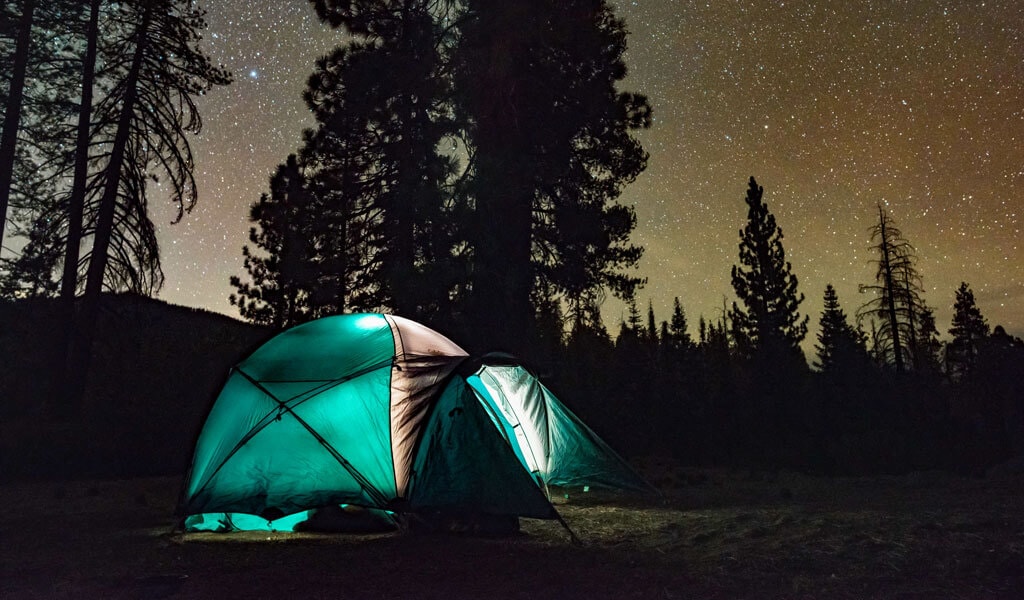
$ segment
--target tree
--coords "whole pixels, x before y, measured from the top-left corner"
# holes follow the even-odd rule
[[[229,80],[226,73],[211,66],[207,58],[194,47],[199,40],[197,31],[204,26],[202,13],[183,0],[141,0],[109,4],[96,0],[86,3],[59,0],[38,9],[41,33],[47,36],[51,67],[41,58],[34,89],[49,100],[37,103],[30,125],[46,121],[45,146],[38,142],[30,149],[50,189],[35,192],[33,204],[27,207],[30,237],[25,253],[30,257],[51,257],[54,272],[61,270],[61,296],[72,300],[80,286],[92,280],[92,295],[104,289],[152,293],[162,284],[158,244],[147,206],[149,185],[160,180],[151,167],[159,167],[169,184],[171,201],[178,203],[179,218],[193,205],[196,189],[191,174],[193,163],[185,134],[199,129],[200,121],[192,97]],[[66,90],[81,90],[81,98],[69,99]],[[87,8],[85,20],[81,19],[81,8]],[[40,113],[43,106],[57,107]]]
[[[649,300],[646,327],[644,332],[646,340],[651,346],[656,346],[659,340],[657,324],[652,302]]]
[[[798,308],[805,296],[797,293],[798,279],[792,272],[792,265],[786,261],[782,241],[783,235],[768,207],[762,200],[763,190],[751,176],[745,200],[748,206],[747,224],[740,233],[740,265],[732,267],[732,285],[743,306],[734,303],[729,315],[734,324],[734,329],[748,340],[753,353],[768,357],[786,354],[803,359],[799,344],[806,337],[808,316],[801,319]]]
[[[449,79],[443,72],[442,51],[446,43],[448,2],[440,0],[412,0],[358,1],[314,0],[318,16],[335,27],[345,27],[356,39],[319,63],[305,98],[320,122],[307,160],[328,163],[335,181],[347,176],[349,190],[356,180],[362,188],[360,204],[376,212],[373,225],[379,233],[373,277],[386,303],[394,312],[430,322],[448,303],[452,276],[450,263],[451,234],[445,209],[448,201],[446,186],[455,169],[455,161],[441,152],[442,141],[451,134],[452,126],[448,105]],[[334,136],[337,144],[323,143],[323,136]],[[367,153],[361,160],[356,154]]]
[[[382,270],[383,250],[387,244],[381,221],[387,217],[378,201],[385,184],[378,174],[385,165],[374,118],[379,102],[375,90],[378,68],[373,45],[353,42],[318,60],[304,96],[319,126],[305,133],[301,156],[310,171],[309,184],[313,202],[307,209],[315,213],[305,221],[311,228],[305,233],[314,240],[315,255],[309,257],[319,274],[319,282],[310,300],[319,314],[339,313],[348,310],[375,310],[387,304],[388,291]]]
[[[249,241],[263,253],[256,254],[247,246],[243,247],[244,266],[252,283],[243,282],[237,277],[231,277],[230,282],[239,292],[229,297],[232,305],[237,306],[242,317],[254,323],[269,326],[279,330],[307,321],[310,312],[307,300],[312,286],[308,266],[307,231],[303,219],[312,212],[306,181],[295,155],[291,155],[270,179],[270,195],[263,194],[258,202],[251,207],[250,220],[259,226],[250,228]]]
[[[83,234],[83,223],[88,182],[88,175],[90,156],[90,133],[93,105],[93,91],[99,40],[99,17],[102,0],[90,0],[88,18],[85,32],[86,50],[82,60],[81,95],[78,114],[73,177],[71,193],[68,198],[67,217],[67,231],[61,281],[61,298],[71,301],[76,295],[79,282],[80,250]]]
[[[79,60],[81,3],[73,0],[53,0],[47,3],[23,2],[20,14],[2,13],[4,27],[0,34],[0,42],[9,37],[10,45],[0,44],[12,76],[6,82],[9,86],[0,93],[5,107],[0,157],[0,206],[0,223],[6,222],[9,233],[27,240],[22,256],[6,260],[7,270],[4,286],[9,289],[32,288],[48,270],[52,272],[59,268],[63,245],[63,184],[72,163],[73,129],[67,122],[75,110],[76,92],[80,85],[69,66]],[[19,281],[18,277],[35,273],[35,281]],[[4,235],[0,230],[0,245]]]
[[[863,335],[849,324],[845,313],[840,306],[837,294],[833,286],[829,282],[824,293],[824,308],[819,321],[818,343],[815,347],[817,354],[816,368],[826,373],[839,369],[843,369],[855,364],[860,357],[866,357]]]
[[[194,96],[202,94],[215,85],[225,85],[231,80],[227,72],[213,66],[198,46],[199,32],[205,25],[203,13],[186,0],[139,0],[122,5],[114,20],[124,27],[125,37],[120,40],[128,49],[120,63],[107,64],[106,69],[120,69],[121,75],[97,108],[98,117],[108,135],[109,149],[93,159],[101,163],[95,182],[96,195],[95,224],[86,280],[85,298],[95,300],[105,286],[115,289],[126,284],[136,285],[148,278],[157,289],[162,281],[157,250],[147,207],[150,166],[159,166],[169,184],[170,199],[177,207],[177,222],[194,204],[197,192],[192,171],[194,163],[186,134],[199,132],[202,121],[194,103]],[[108,53],[105,60],[116,60]]]
[[[922,305],[922,311],[919,317],[918,339],[915,345],[917,350],[915,354],[915,369],[923,373],[936,374],[940,373],[942,364],[941,354],[942,350],[942,344],[940,340],[933,310],[929,307]]]
[[[7,91],[3,125],[0,135],[0,247],[2,247],[9,205],[11,187],[15,162],[15,153],[22,110],[31,41],[31,35],[37,0],[22,0],[21,11],[17,27],[17,35],[9,86]]]
[[[978,357],[982,346],[989,333],[989,326],[975,302],[974,294],[967,283],[962,282],[955,295],[954,314],[949,332],[953,336],[946,350],[946,363],[948,376],[955,381],[969,379],[978,369]]]
[[[667,328],[668,335],[665,342],[675,351],[687,350],[693,347],[694,343],[688,331],[687,317],[678,297],[674,297],[673,312]],[[704,326],[702,318],[702,332]]]
[[[627,299],[642,281],[621,272],[637,263],[641,251],[627,242],[636,221],[632,209],[614,203],[624,185],[637,176],[646,165],[646,155],[629,130],[650,125],[650,109],[644,97],[616,91],[615,85],[624,78],[625,27],[603,0],[497,2],[467,0],[460,21],[460,37],[453,56],[456,114],[462,118],[472,158],[466,188],[472,219],[465,231],[473,263],[470,278],[470,319],[481,338],[499,342],[516,353],[527,349],[534,334],[531,291],[541,278],[551,282],[561,293],[571,319],[603,299],[604,289]]]
[[[157,175],[149,171],[155,167],[167,178],[169,196],[177,209],[176,223],[194,205],[197,193],[193,172],[194,162],[186,133],[199,131],[202,123],[193,97],[231,81],[228,72],[214,66],[198,46],[201,30],[205,25],[203,13],[188,0],[137,0],[113,6],[108,31],[114,40],[104,53],[105,70],[110,73],[108,92],[96,107],[96,124],[91,142],[101,149],[91,159],[96,166],[87,191],[92,229],[92,246],[88,259],[83,305],[68,362],[70,387],[69,412],[77,412],[89,368],[101,292],[105,289],[128,289],[150,291],[163,284],[155,229],[148,213],[148,181]]]
[[[11,260],[4,259],[2,263],[5,267],[6,274],[0,281],[0,297],[14,298],[35,297],[51,297],[57,292],[57,283],[52,279],[53,267],[58,257],[51,252],[52,247],[44,242],[50,235],[48,223],[43,219],[38,219],[28,234],[28,242],[17,259]]]
[[[876,295],[858,310],[858,319],[867,318],[873,320],[873,353],[885,364],[893,366],[897,372],[903,372],[921,360],[917,348],[921,335],[921,317],[928,310],[921,296],[921,278],[916,269],[916,255],[913,247],[894,224],[886,211],[879,204],[878,208],[879,222],[870,229],[872,240],[876,243],[872,248],[878,254],[875,284],[861,286],[862,291],[872,292]]]

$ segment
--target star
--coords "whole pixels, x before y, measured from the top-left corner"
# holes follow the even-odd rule
[[[653,1],[616,4],[631,33],[626,61],[631,72],[621,89],[647,94],[655,110],[655,125],[637,136],[650,154],[648,169],[624,191],[620,201],[635,206],[639,221],[632,240],[646,248],[639,275],[649,278],[638,303],[652,302],[659,321],[668,317],[677,295],[694,324],[700,315],[717,320],[724,300],[734,298],[729,276],[745,217],[744,192],[751,174],[765,187],[765,200],[786,234],[784,245],[806,299],[800,312],[811,315],[811,343],[826,284],[833,283],[848,315],[863,302],[857,287],[874,279],[868,231],[880,201],[916,249],[926,289],[925,300],[935,311],[940,333],[949,328],[955,291],[961,281],[969,282],[985,317],[1014,335],[1024,335],[1024,205],[1019,192],[1024,183],[1024,83],[1019,60],[1024,54],[1024,4],[1013,0],[943,5],[925,2],[842,2],[830,0],[782,4],[768,0],[699,2]],[[269,174],[301,143],[301,131],[314,123],[300,96],[316,59],[347,38],[318,21],[309,2],[227,1],[205,3],[209,26],[203,41],[212,58],[258,86],[234,84],[199,98],[205,131],[193,141],[200,197],[196,208],[180,225],[168,226],[170,215],[154,214],[164,252],[165,300],[237,315],[227,301],[229,276],[243,274],[241,248],[247,241],[249,206],[266,190]],[[612,299],[605,304],[605,322],[614,332],[624,307]]]

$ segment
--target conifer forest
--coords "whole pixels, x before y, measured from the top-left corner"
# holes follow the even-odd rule
[[[757,183],[758,173],[737,172],[728,193],[747,215],[735,240],[730,297],[712,314],[695,314],[676,296],[670,314],[656,314],[645,288],[660,272],[644,270],[636,207],[621,196],[644,172],[657,149],[642,144],[644,132],[657,125],[659,102],[627,77],[627,24],[607,0],[489,2],[481,0],[311,0],[305,8],[346,40],[311,65],[303,97],[312,124],[266,180],[262,196],[249,199],[249,235],[230,283],[234,315],[271,333],[331,314],[383,311],[411,318],[445,334],[476,355],[496,350],[517,356],[604,438],[626,456],[668,455],[684,464],[797,470],[830,475],[893,473],[932,469],[975,474],[1024,454],[1024,342],[986,318],[964,271],[959,288],[927,292],[919,249],[880,199],[865,222],[847,223],[869,256],[874,278],[860,282],[857,297],[840,297],[833,283],[809,290],[785,252],[797,235],[772,213],[773,191]],[[8,307],[51,298],[54,308],[47,367],[58,376],[38,408],[4,408],[8,414],[79,420],[87,406],[106,292],[154,297],[164,284],[165,251],[154,223],[153,203],[171,203],[176,221],[188,219],[195,203],[218,203],[195,185],[202,160],[190,145],[204,124],[198,101],[237,78],[204,50],[205,16],[195,2],[184,0],[21,0],[4,4],[0,17],[2,136],[0,140],[0,294]],[[628,307],[621,321],[601,311],[611,299]],[[935,307],[952,308],[952,322],[938,322]],[[807,297],[823,299],[820,315],[806,309]]]

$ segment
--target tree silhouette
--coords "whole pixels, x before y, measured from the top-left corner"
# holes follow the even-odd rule
[[[313,282],[309,267],[308,230],[305,221],[314,211],[304,175],[295,156],[291,154],[284,165],[280,165],[270,181],[270,195],[263,194],[258,202],[252,206],[249,219],[259,226],[250,228],[249,241],[262,252],[256,254],[247,246],[243,248],[244,266],[252,283],[244,282],[233,276],[229,282],[239,291],[228,299],[239,308],[240,315],[257,324],[283,329],[308,320],[311,312],[308,299]]]
[[[86,49],[82,59],[81,76],[82,95],[79,103],[72,187],[67,206],[67,231],[61,281],[61,297],[68,301],[72,300],[76,295],[80,279],[79,275],[80,247],[84,232],[83,225],[88,179],[93,101],[93,91],[99,40],[99,17],[102,0],[90,0],[88,17],[85,31]]]
[[[636,220],[631,209],[614,203],[622,187],[643,170],[647,156],[629,131],[650,124],[650,110],[644,97],[617,92],[615,84],[624,78],[625,29],[605,2],[589,0],[502,2],[468,0],[460,20],[460,39],[453,56],[456,112],[463,120],[472,158],[466,189],[473,219],[466,235],[472,254],[470,320],[481,338],[504,344],[514,352],[525,350],[534,334],[531,292],[540,278],[550,281],[561,293],[571,316],[600,303],[605,288],[627,299],[641,280],[621,273],[639,260],[640,250],[627,242]]]
[[[747,225],[740,232],[740,265],[732,267],[732,285],[743,306],[734,303],[729,314],[734,330],[748,342],[752,353],[768,356],[788,355],[803,358],[799,345],[806,335],[808,317],[801,317],[797,309],[805,297],[797,292],[798,281],[785,257],[782,241],[783,235],[768,207],[762,200],[763,189],[751,176],[745,200],[748,206]]]
[[[856,364],[860,357],[866,357],[863,335],[850,325],[844,312],[840,306],[837,294],[833,286],[829,282],[824,293],[824,308],[819,321],[818,343],[815,347],[817,354],[815,367],[824,372],[829,372]]]
[[[656,318],[654,313],[652,301],[649,300],[647,314],[646,327],[644,331],[645,337],[648,343],[655,346],[658,344],[659,339],[659,335]]]
[[[668,335],[666,342],[673,350],[678,351],[691,349],[694,344],[692,339],[688,331],[688,324],[685,312],[678,297],[674,297],[673,310],[671,319],[668,323],[667,330]]]
[[[193,97],[230,81],[228,73],[213,66],[198,46],[199,32],[205,25],[203,13],[184,0],[139,0],[121,4],[116,16],[125,29],[117,47],[130,49],[117,59],[108,53],[106,69],[119,73],[96,110],[105,134],[92,142],[108,143],[110,148],[93,158],[100,164],[93,186],[96,191],[95,224],[84,295],[93,302],[104,288],[119,289],[157,288],[162,284],[158,248],[147,208],[149,168],[158,166],[169,184],[170,199],[177,207],[177,222],[194,204],[197,193],[193,172],[194,163],[186,133],[200,131],[201,121]]]
[[[861,286],[861,290],[873,292],[876,296],[863,305],[858,311],[858,319],[868,318],[873,320],[872,351],[882,363],[893,366],[897,372],[903,372],[919,361],[917,347],[920,336],[922,314],[928,309],[921,297],[921,278],[916,269],[916,257],[914,249],[895,225],[883,207],[878,205],[879,222],[870,229],[874,249],[878,254],[875,284]]]
[[[449,194],[446,187],[455,169],[455,161],[441,151],[443,141],[452,131],[448,102],[449,78],[445,76],[442,51],[447,42],[447,2],[436,0],[337,1],[319,0],[312,2],[320,18],[351,33],[356,39],[319,63],[305,96],[320,125],[307,143],[306,161],[324,164],[324,189],[344,183],[348,194],[358,184],[359,210],[369,209],[375,212],[374,225],[379,233],[374,257],[376,286],[393,312],[430,322],[447,306],[450,288],[454,285],[450,258],[453,242],[446,212]]]
[[[978,358],[983,342],[989,335],[989,326],[975,302],[974,294],[967,283],[962,282],[955,294],[954,313],[950,330],[952,339],[946,349],[946,363],[948,376],[955,381],[959,381],[970,378],[978,368]]]
[[[0,247],[2,247],[9,205],[11,187],[15,162],[15,154],[24,98],[24,94],[31,42],[31,34],[36,8],[36,0],[21,0],[21,13],[17,22],[17,32],[11,72],[6,98],[3,126],[0,132]]]
[[[186,133],[200,131],[201,121],[193,97],[230,80],[229,73],[213,66],[198,46],[199,32],[205,25],[203,13],[186,0],[137,0],[112,6],[112,42],[104,57],[109,78],[104,87],[109,91],[96,107],[97,122],[91,142],[101,148],[91,159],[97,167],[86,196],[91,200],[92,246],[88,259],[83,305],[68,362],[72,394],[80,395],[84,390],[95,332],[100,295],[104,289],[151,291],[163,283],[155,231],[148,212],[148,181],[154,166],[167,178],[170,200],[177,206],[177,221],[194,205],[197,191],[193,174],[194,164]],[[69,411],[75,413],[81,396],[69,400]]]
[[[37,245],[48,236],[48,230],[59,228],[41,220],[41,214],[54,200],[53,196],[63,167],[68,161],[66,148],[70,143],[66,124],[76,83],[69,78],[67,64],[74,60],[74,37],[79,9],[78,2],[60,0],[44,3],[27,1],[7,3],[0,15],[0,68],[4,73],[0,94],[2,131],[0,135],[0,227]],[[42,267],[41,258],[55,256],[51,248],[29,248],[27,260],[33,264],[29,271]],[[19,272],[24,266],[10,264],[18,259],[8,259],[9,268]],[[5,285],[17,287],[17,280],[11,280]],[[0,247],[6,235],[0,230]]]
[[[933,310],[929,307],[923,305],[919,318],[919,326],[917,332],[916,350],[914,363],[915,369],[923,373],[935,375],[941,373],[942,361],[942,344],[940,340]]]

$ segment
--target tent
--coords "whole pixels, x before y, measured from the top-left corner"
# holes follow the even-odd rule
[[[354,314],[329,317],[303,324],[275,336],[232,369],[201,430],[179,504],[185,530],[292,530],[319,508],[352,505],[393,514],[441,511],[451,514],[518,516],[561,520],[546,494],[548,486],[598,486],[642,490],[651,487],[526,369],[505,355],[475,360],[449,339],[411,320],[383,314]]]

